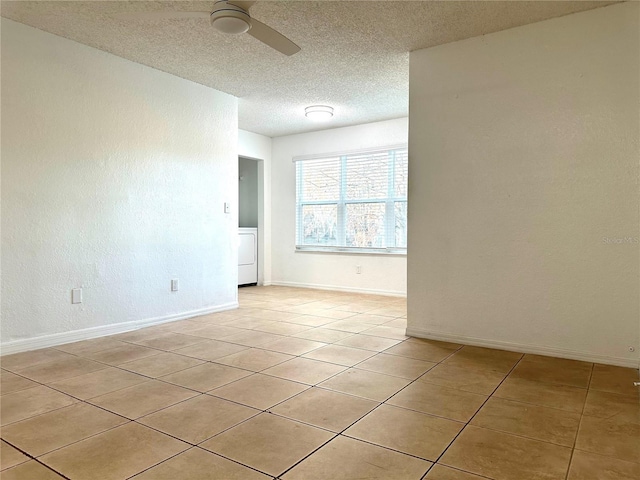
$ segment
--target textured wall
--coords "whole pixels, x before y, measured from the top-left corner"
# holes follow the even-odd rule
[[[411,53],[410,84],[410,149],[408,295],[410,333],[637,366],[640,335],[638,213],[639,51],[638,2],[628,2]]]
[[[237,212],[224,215],[223,202],[237,202],[237,100],[232,96],[55,36],[2,19],[2,343],[135,320],[149,319],[231,304],[236,300],[237,252],[236,238]],[[69,293],[74,286],[84,288],[84,304],[72,306]],[[170,293],[170,278],[180,279],[180,292]]]
[[[273,143],[272,188],[272,229],[273,283],[321,287],[404,295],[406,291],[406,257],[397,255],[377,255],[299,252],[295,252],[295,197],[296,193],[295,166],[291,159],[295,156],[349,151],[407,143],[407,118],[274,138]],[[356,265],[362,266],[362,274],[356,274]]]

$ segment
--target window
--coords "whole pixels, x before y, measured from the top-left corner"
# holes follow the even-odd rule
[[[296,248],[300,250],[317,250],[392,253],[406,253],[407,239],[407,199],[408,157],[406,145],[352,153],[293,158],[296,165]]]

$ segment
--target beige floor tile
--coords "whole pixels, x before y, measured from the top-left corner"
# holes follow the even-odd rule
[[[15,448],[4,441],[0,441],[0,470],[5,470],[12,467],[30,460],[30,458]]]
[[[9,469],[2,472],[1,479],[5,480],[63,480],[63,477],[34,460],[32,460]]]
[[[39,385],[37,383],[16,374],[12,373],[8,371],[2,370],[0,373],[0,395],[2,395],[19,391],[34,387]]]
[[[172,353],[164,352],[160,354],[121,364],[119,368],[150,377],[155,378],[184,370],[204,363],[205,361],[189,357]]]
[[[425,478],[425,480],[482,480],[487,477],[482,477],[466,472],[448,467],[439,464],[435,464],[431,469]]]
[[[465,346],[444,361],[447,365],[460,367],[464,368],[485,369],[507,374],[523,356],[521,353],[485,348],[469,346]]]
[[[383,325],[379,325],[361,332],[362,333],[368,335],[377,336],[392,339],[401,340],[405,340],[409,338],[406,334],[406,328],[400,328]]]
[[[34,381],[48,384],[68,378],[75,377],[103,369],[107,367],[106,365],[83,358],[74,356],[70,358],[60,359],[38,364],[31,367],[21,369],[17,372],[22,376],[26,377]]]
[[[374,315],[379,315],[393,317],[398,317],[405,316],[407,313],[406,307],[384,307],[376,309],[369,312]]]
[[[441,385],[473,393],[487,395],[491,395],[496,388],[504,379],[506,374],[488,369],[477,369],[455,366],[444,363],[436,366],[430,370],[420,378],[420,381]]]
[[[579,450],[602,455],[633,462],[640,462],[640,424],[621,421],[613,419],[602,419],[583,415],[580,425],[576,442],[575,448]]]
[[[327,328],[321,327],[318,327],[309,329],[297,334],[292,336],[298,338],[303,338],[316,341],[327,343],[334,343],[348,337],[353,335],[352,333],[343,331],[333,330]]]
[[[222,326],[222,325],[215,323],[208,323],[201,321],[194,321],[197,319],[192,319],[188,320],[184,320],[172,322],[168,323],[165,332],[169,332],[187,334],[191,334],[191,332],[205,328],[205,327]]]
[[[130,419],[135,419],[167,407],[197,395],[197,392],[166,383],[154,380],[90,399],[90,403]]]
[[[317,327],[324,326],[336,320],[330,318],[317,316],[309,314],[311,315],[303,315],[297,316],[288,320],[287,322],[312,327]]]
[[[302,355],[311,351],[327,345],[327,343],[318,342],[310,340],[290,337],[288,337],[266,344],[261,347],[265,349],[297,356]]]
[[[203,341],[205,340],[201,337],[170,332],[167,332],[152,338],[142,340],[133,343],[165,351],[171,351],[186,347]]]
[[[236,344],[252,347],[258,347],[287,337],[264,332],[251,330],[246,330],[224,338],[224,341]]]
[[[337,310],[329,309],[318,309],[310,312],[310,314],[318,317],[322,317],[335,320],[343,320],[354,316],[354,312],[349,312]]]
[[[242,351],[246,350],[250,347],[214,340],[205,340],[205,341],[188,347],[175,350],[173,353],[209,361],[215,361],[216,359]]]
[[[153,338],[166,332],[168,328],[168,325],[160,325],[157,326],[142,328],[126,332],[114,335],[113,334],[110,338],[123,342],[136,342],[151,338]]]
[[[436,341],[430,341],[426,340],[421,342],[417,342],[408,340],[386,350],[385,353],[395,355],[431,362],[440,362],[455,352],[458,347],[450,347],[448,344]]]
[[[573,447],[580,421],[580,414],[551,408],[516,402],[499,398],[490,398],[472,420],[471,424],[481,427],[500,431],[569,447]]]
[[[78,403],[59,409],[6,426],[2,431],[2,437],[30,455],[36,457],[96,434],[110,429],[128,422],[125,418],[84,403]]]
[[[352,480],[356,479],[379,480],[420,480],[432,463],[353,439],[339,436],[324,446],[317,452],[303,461],[283,476],[283,480]]]
[[[601,418],[606,418],[621,422],[636,423],[640,423],[640,401],[636,396],[622,395],[594,390],[589,390],[583,414],[586,415]]]
[[[564,480],[569,464],[571,452],[570,448],[560,446],[468,425],[438,462],[467,472],[485,476],[495,480]]]
[[[335,321],[324,326],[327,328],[352,333],[358,333],[369,329],[373,327],[373,325],[359,322],[352,320],[352,318],[347,318],[349,319]]]
[[[640,463],[629,462],[575,450],[573,454],[568,476],[566,480],[637,480],[640,476]]]
[[[120,480],[136,474],[158,463],[187,449],[190,445],[133,422],[126,424],[55,451],[39,458],[42,462],[69,478],[80,479]]]
[[[392,320],[390,317],[386,316],[377,315],[373,315],[368,313],[362,313],[349,318],[351,320],[359,323],[373,325],[379,325],[386,324]]]
[[[160,377],[160,380],[201,392],[206,392],[245,377],[251,375],[251,372],[229,366],[212,363],[207,363],[178,372],[166,376]]]
[[[315,385],[347,369],[347,367],[329,363],[298,357],[285,362],[265,370],[261,373],[311,385]]]
[[[468,422],[486,400],[485,396],[424,382],[414,382],[385,403],[397,406],[462,422]]]
[[[381,405],[345,431],[344,435],[352,437],[415,456],[432,461],[436,460],[464,427],[463,423],[453,421],[387,405]]]
[[[257,330],[269,333],[281,335],[292,335],[304,332],[310,330],[312,327],[304,325],[282,322],[271,322],[267,325],[263,325],[254,329]]]
[[[309,387],[306,385],[261,374],[255,374],[228,385],[212,390],[209,394],[229,400],[258,409],[265,410],[303,391]]]
[[[390,355],[383,353],[376,355],[357,365],[357,368],[372,371],[379,373],[405,378],[410,380],[414,380],[435,366],[437,363],[430,362],[394,355]]]
[[[547,384],[529,380],[509,376],[499,387],[493,396],[537,405],[560,409],[573,412],[582,412],[585,402],[588,390],[580,388],[562,385]]]
[[[384,324],[384,326],[390,327],[399,328],[406,330],[407,326],[407,319],[405,318],[397,318]]]
[[[319,388],[311,388],[271,409],[271,412],[296,420],[336,432],[340,432],[380,404],[366,399]]]
[[[108,336],[107,337],[103,337],[92,339],[56,346],[55,349],[68,353],[81,356],[85,356],[99,351],[120,346],[121,346],[125,343]]]
[[[194,444],[200,443],[209,438],[261,412],[260,411],[207,395],[201,395],[138,419],[138,422],[156,429],[187,442]]]
[[[268,326],[273,324],[277,324],[281,323],[270,320],[259,319],[250,317],[240,317],[231,324],[236,328],[249,329],[253,329],[261,331],[265,331],[258,327],[264,326]]]
[[[267,480],[271,478],[256,471],[226,459],[216,454],[194,447],[132,478],[132,480],[173,480],[184,479],[203,480],[207,479],[242,480]]]
[[[192,328],[183,328],[180,333],[188,334],[193,336],[210,339],[218,340],[245,332],[245,330],[240,329],[229,326],[211,325],[204,325],[200,324],[198,328],[190,329]]]
[[[0,424],[3,426],[70,405],[78,401],[73,398],[44,386],[38,386],[32,388],[4,395],[0,403]]]
[[[589,388],[594,390],[627,395],[640,396],[640,389],[632,383],[640,381],[638,369],[626,368],[608,365],[595,364],[594,367]]]
[[[80,399],[84,400],[149,381],[149,378],[116,368],[111,367],[95,372],[53,383],[49,386]]]
[[[47,363],[56,360],[74,358],[74,356],[70,354],[51,348],[46,348],[44,349],[36,350],[2,356],[0,359],[0,365],[3,369],[11,371],[17,371],[43,363]]]
[[[219,363],[255,372],[260,371],[294,358],[293,356],[281,353],[256,348],[252,348],[247,350],[217,359],[215,363]]]
[[[111,348],[88,354],[87,357],[102,363],[116,366],[125,363],[147,357],[159,354],[161,351],[133,344],[127,344],[125,345]]]
[[[336,342],[337,345],[340,345],[380,352],[400,343],[400,340],[395,340],[381,337],[377,337],[368,335],[358,334]]]
[[[336,345],[328,345],[328,346],[317,349],[302,356],[308,358],[318,360],[345,366],[353,366],[362,361],[376,354],[375,352]]]
[[[259,309],[255,311],[249,316],[256,319],[276,321],[285,322],[299,315],[289,312],[269,310],[267,309]]]
[[[591,374],[592,368],[592,364],[587,362],[532,355],[526,355],[510,375],[510,377],[546,383],[571,386],[581,388],[587,388]]]
[[[351,368],[319,384],[320,387],[381,402],[392,396],[410,383],[409,380],[398,377],[390,376],[369,371],[356,369]]]
[[[324,443],[333,437],[333,433],[271,414],[263,413],[203,443],[201,447],[271,475],[279,475]]]

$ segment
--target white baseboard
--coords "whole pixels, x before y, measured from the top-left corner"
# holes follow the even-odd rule
[[[413,337],[457,343],[463,344],[511,351],[570,359],[633,368],[638,368],[640,363],[640,359],[632,359],[581,352],[557,348],[491,340],[461,335],[449,334],[413,328],[407,328],[406,334]]]
[[[368,289],[330,285],[318,284],[312,284],[292,282],[286,282],[272,281],[268,285],[302,288],[337,291],[346,292],[368,294],[399,297],[406,297],[406,292],[385,290]],[[264,284],[266,287],[267,283]]]
[[[25,339],[12,341],[0,344],[0,355],[5,355],[42,348],[49,347],[95,338],[121,333],[147,327],[194,317],[238,308],[238,301],[227,304],[158,317],[101,326]]]

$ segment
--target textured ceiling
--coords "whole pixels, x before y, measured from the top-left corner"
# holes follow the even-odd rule
[[[157,2],[153,1],[21,1],[1,1],[2,16],[208,86],[239,97],[239,128],[270,136],[277,136],[401,117],[408,115],[408,76],[410,51],[497,31],[575,12],[599,7],[615,2],[560,1],[259,1],[250,8],[251,15],[281,32],[300,46],[302,51],[288,58],[247,35],[226,36],[215,31],[206,20],[156,20],[124,19],[112,14],[133,11],[178,10],[210,11],[214,2],[190,1]],[[330,122],[322,124],[313,123],[304,117],[303,107],[317,103],[335,106],[335,116]]]

